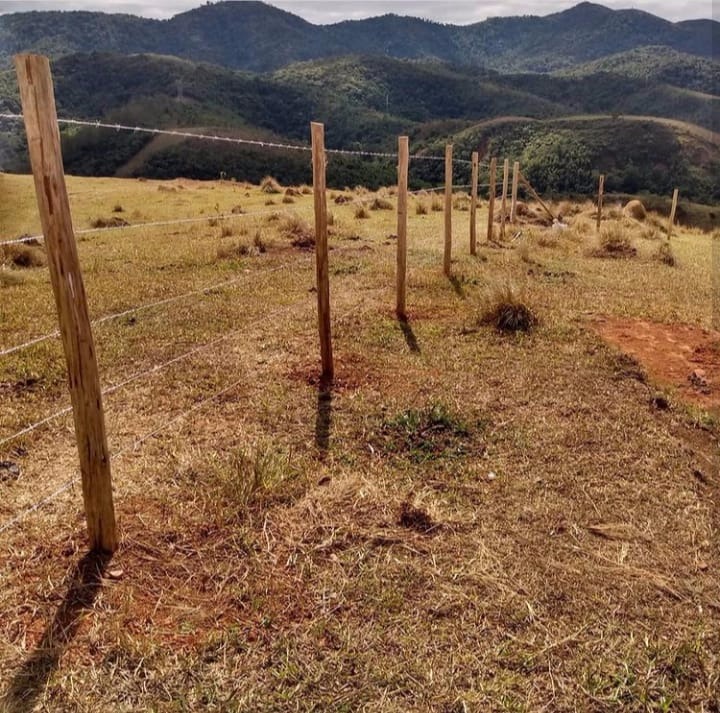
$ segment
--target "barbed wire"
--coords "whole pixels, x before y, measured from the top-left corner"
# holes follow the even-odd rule
[[[241,277],[211,285],[167,298],[144,304],[106,315],[90,322],[92,326],[100,325],[132,314],[159,306],[163,306],[189,297],[201,294],[208,294],[216,290],[242,283],[247,280],[247,274]],[[6,356],[31,347],[43,342],[60,336],[59,330],[54,331],[34,338],[24,343],[15,346],[0,350],[0,357]],[[283,263],[282,265],[262,271],[258,274],[270,274],[290,267],[296,263]]]
[[[283,211],[277,209],[266,209],[241,213],[221,213],[200,217],[184,218],[168,220],[114,225],[83,229],[74,229],[75,236],[125,230],[146,228],[165,227],[174,225],[200,223],[214,220],[218,221],[240,219],[277,213]],[[0,241],[0,246],[31,242],[39,242],[44,240],[43,233],[14,239],[7,239]]]
[[[253,146],[271,149],[286,150],[308,152],[312,151],[312,147],[305,144],[294,144],[252,139],[241,138],[191,132],[174,129],[164,129],[88,120],[58,117],[58,124],[96,128],[135,133],[144,133],[154,135],[166,135],[175,137]],[[325,154],[371,157],[371,158],[398,158],[398,153],[332,148],[325,148]],[[420,160],[445,161],[445,157],[441,156],[418,154],[410,154],[409,159]],[[7,113],[0,113],[0,119],[17,120],[23,120],[23,114]],[[470,165],[471,161],[453,158],[453,163]]]

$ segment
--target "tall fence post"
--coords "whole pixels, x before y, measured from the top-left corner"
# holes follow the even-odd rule
[[[507,210],[507,198],[509,178],[509,172],[510,164],[509,159],[505,159],[503,166],[503,182],[501,206],[501,239],[504,240],[506,232]]]
[[[512,193],[511,198],[510,221],[513,225],[516,221],[517,211],[517,204],[519,181],[520,163],[516,161],[513,165]]]
[[[331,334],[328,251],[326,184],[326,158],[324,140],[324,127],[323,123],[311,122],[313,182],[315,225],[316,269],[318,309],[318,319],[323,381],[332,381],[334,374]]]
[[[494,156],[490,161],[489,178],[489,193],[488,214],[487,237],[487,241],[490,242],[494,240],[494,210],[496,194],[497,170],[497,160]]]
[[[675,187],[673,194],[672,204],[671,211],[668,224],[668,240],[671,238],[675,221],[675,217],[677,208],[679,193],[679,189]]]
[[[449,277],[451,273],[452,232],[453,169],[453,144],[447,144],[445,152],[445,198],[444,223],[445,227],[444,231],[445,235],[444,250],[444,274]]]
[[[479,159],[479,152],[473,152],[471,156],[471,194],[470,217],[470,255],[476,255],[476,245],[477,241],[476,228],[477,201],[478,195]]]
[[[604,196],[604,189],[605,175],[600,173],[599,180],[598,192],[597,211],[597,218],[596,231],[598,234],[600,233],[602,217],[603,206]]]
[[[401,319],[406,317],[406,280],[407,258],[407,229],[408,207],[408,174],[409,152],[409,140],[407,136],[401,136],[398,140],[398,192],[397,215],[397,270],[396,283],[397,289],[396,312]]]
[[[45,239],[49,269],[67,366],[76,438],[79,455],[83,498],[91,549],[113,553],[117,548],[118,540],[112,492],[110,458],[108,450],[98,368],[83,279],[79,262],[63,168],[60,139],[51,72],[47,58],[36,55],[17,55],[15,62],[31,164],[40,218]]]

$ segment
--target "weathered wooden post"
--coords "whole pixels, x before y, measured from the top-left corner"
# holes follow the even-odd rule
[[[322,379],[327,382],[333,380],[334,370],[331,335],[327,222],[326,181],[326,158],[324,140],[324,127],[323,123],[311,122],[313,181],[315,225],[315,239],[318,318],[322,371]]]
[[[604,189],[605,175],[600,173],[599,180],[598,192],[597,211],[597,218],[596,231],[598,234],[600,233],[602,217],[604,194]]]
[[[397,289],[396,304],[396,312],[399,318],[404,319],[406,315],[406,280],[407,258],[407,228],[408,206],[408,175],[409,153],[409,139],[405,136],[400,136],[398,142],[398,193],[397,216],[397,266],[396,285]]]
[[[506,236],[507,206],[507,198],[509,178],[509,159],[505,159],[503,166],[503,177],[501,207],[501,239],[504,240]]]
[[[113,553],[118,548],[118,538],[112,492],[110,458],[108,450],[98,368],[83,279],[79,262],[65,180],[51,71],[47,58],[35,55],[17,55],[15,62],[37,200],[47,253],[50,276],[58,314],[60,331],[66,360],[81,474],[83,498],[91,549]]]
[[[444,232],[444,274],[449,277],[451,273],[452,233],[452,211],[453,189],[453,144],[447,144],[445,154],[445,187]]]
[[[477,239],[476,232],[476,221],[477,207],[478,189],[479,167],[479,152],[473,152],[471,156],[471,194],[470,217],[470,255],[476,255],[476,245]]]
[[[669,219],[668,228],[668,240],[671,238],[675,222],[675,218],[677,207],[679,195],[679,189],[675,187],[673,194],[672,204],[671,211]]]
[[[520,163],[516,161],[513,165],[512,193],[511,198],[510,221],[513,225],[516,221],[518,192],[519,183]]]
[[[496,194],[497,172],[497,160],[494,156],[490,161],[489,178],[489,193],[488,214],[487,237],[487,241],[490,242],[494,240],[494,210]]]

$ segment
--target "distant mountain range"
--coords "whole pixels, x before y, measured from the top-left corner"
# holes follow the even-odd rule
[[[392,15],[320,27],[259,2],[219,2],[161,21],[123,15],[77,12],[34,12],[0,16],[0,109],[20,109],[10,57],[21,50],[51,55],[61,115],[167,127],[198,127],[244,136],[306,141],[310,119],[325,121],[328,146],[391,150],[399,133],[409,133],[417,151],[454,139],[465,150],[506,151],[518,158],[528,157],[544,136],[579,139],[576,154],[608,174],[608,189],[666,191],[669,185],[680,185],[685,194],[707,202],[720,199],[717,135],[719,64],[712,53],[720,24],[710,20],[671,23],[640,11],[615,11],[589,3],[546,17],[498,18],[462,28]],[[239,148],[229,150],[137,135],[113,134],[88,129],[64,132],[66,164],[71,173],[216,177],[220,172],[253,180],[270,171],[290,180],[308,180],[308,167],[299,156],[275,155]],[[335,159],[329,177],[336,184],[392,181],[392,167]],[[0,121],[0,167],[23,169],[26,156],[21,134]],[[587,176],[573,184],[536,175],[541,190],[587,190]],[[415,182],[439,180],[429,167],[415,169]]]
[[[601,5],[584,2],[566,11],[541,17],[517,17],[495,18],[467,26],[444,25],[414,18],[391,15],[329,25],[314,25],[292,14],[260,2],[210,2],[166,21],[94,12],[34,12],[0,15],[0,62],[7,61],[15,52],[32,50],[57,57],[78,52],[157,53],[258,72],[271,71],[299,61],[355,54],[388,56],[403,59],[430,60],[516,72],[550,72],[641,47],[661,46],[694,56],[711,58],[720,38],[720,24],[709,19],[673,23],[644,12],[633,10],[613,11]]]

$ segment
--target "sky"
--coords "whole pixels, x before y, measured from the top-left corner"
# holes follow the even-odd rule
[[[527,14],[544,15],[563,10],[576,4],[579,0],[341,0],[273,0],[271,4],[298,15],[315,24],[326,24],[348,19],[359,19],[391,12],[455,24],[470,24],[490,17]],[[33,10],[87,10],[129,13],[148,17],[167,18],[202,4],[202,0],[89,0],[0,0],[0,14]],[[605,0],[601,3],[614,9],[634,8],[647,11],[673,21],[701,18],[720,19],[720,0]]]

